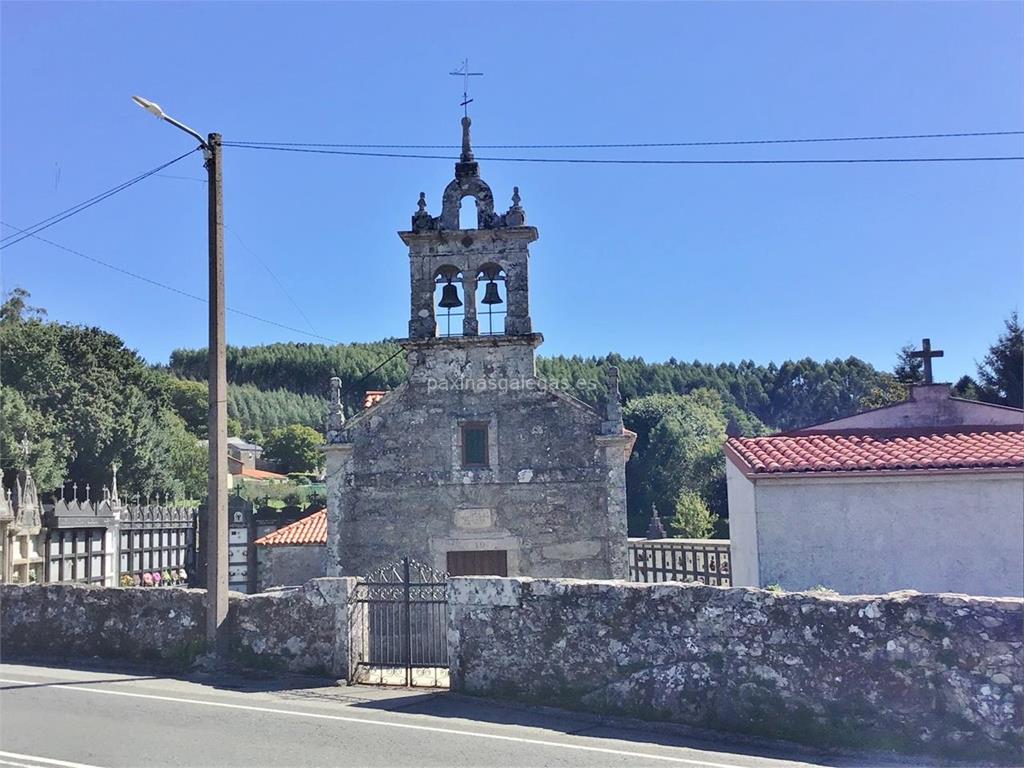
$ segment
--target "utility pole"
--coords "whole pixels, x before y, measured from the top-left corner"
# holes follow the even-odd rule
[[[207,140],[207,159],[209,208],[208,213],[209,260],[209,330],[208,353],[209,410],[208,414],[209,472],[207,507],[208,522],[207,526],[208,542],[200,542],[207,550],[207,644],[219,658],[223,657],[226,643],[225,629],[228,607],[227,430],[227,392],[226,369],[224,232],[221,134],[210,133]]]
[[[158,104],[133,95],[134,102],[158,118],[167,122],[196,139],[203,150],[208,177],[209,306],[208,375],[208,422],[209,466],[206,517],[200,541],[206,560],[207,617],[206,634],[207,648],[214,653],[218,661],[224,659],[226,648],[226,621],[228,608],[227,411],[224,234],[222,159],[222,136],[212,132],[205,139],[193,129],[167,115]]]

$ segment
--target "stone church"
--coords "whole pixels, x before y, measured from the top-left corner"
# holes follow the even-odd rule
[[[339,380],[333,380],[326,450],[328,501],[327,575],[360,575],[407,555],[435,569],[455,574],[622,578],[627,577],[625,465],[636,435],[623,428],[617,370],[611,368],[600,411],[562,392],[536,375],[535,351],[544,338],[532,328],[529,298],[529,245],[539,237],[537,229],[528,225],[516,187],[506,213],[497,213],[491,189],[481,177],[471,149],[469,118],[463,118],[462,152],[453,178],[443,193],[440,217],[429,214],[423,192],[409,230],[398,233],[409,249],[411,292],[409,337],[401,341],[410,369],[408,380],[346,423],[341,409]],[[476,206],[475,226],[468,226],[461,207],[468,197]]]

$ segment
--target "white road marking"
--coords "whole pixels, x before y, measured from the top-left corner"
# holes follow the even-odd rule
[[[30,765],[23,763],[11,762],[2,758],[13,758],[21,760],[28,760],[46,766],[57,766],[61,768],[97,768],[99,767],[76,762],[65,761],[56,759],[10,752],[0,751],[0,765],[20,766],[24,768],[38,768],[38,765]]]
[[[722,763],[624,750],[478,732],[444,727],[420,725],[346,716],[304,712],[274,708],[186,698],[101,689],[72,685],[61,684],[52,686],[52,690],[83,692],[101,695],[108,695],[239,710],[304,718],[345,722],[446,734],[564,749],[662,761],[708,768],[751,768],[735,763]],[[24,685],[36,685],[38,681],[17,680],[0,678],[0,683]],[[778,764],[787,768],[804,766],[811,768],[811,764],[787,761]],[[92,768],[72,763],[54,762],[67,768]]]

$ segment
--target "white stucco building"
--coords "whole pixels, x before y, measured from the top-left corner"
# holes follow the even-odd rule
[[[878,593],[906,589],[1004,596],[1024,593],[1024,411],[950,397],[948,384],[916,386],[907,402],[781,435],[753,438],[731,438],[726,446],[732,568],[734,585],[765,586],[776,584],[790,591],[822,585],[844,593]]]

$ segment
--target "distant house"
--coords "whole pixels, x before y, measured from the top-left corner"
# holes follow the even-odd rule
[[[248,442],[239,437],[229,437],[227,442],[229,459],[233,459],[235,461],[229,461],[229,465],[232,464],[237,467],[245,467],[255,470],[263,452],[263,448],[257,444]],[[232,469],[228,469],[233,473],[238,474]]]
[[[732,574],[734,585],[765,586],[776,584],[791,591],[822,585],[844,593],[881,593],[902,589],[1003,596],[1024,594],[1024,411],[951,397],[948,384],[916,385],[905,402],[780,435],[729,439],[726,445]]]

